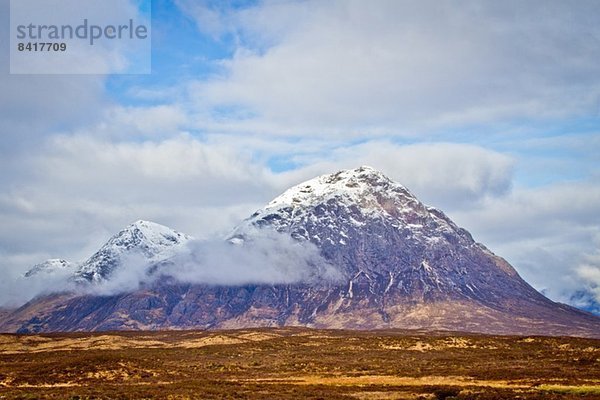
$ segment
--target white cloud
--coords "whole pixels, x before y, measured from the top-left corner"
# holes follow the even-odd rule
[[[600,304],[600,234],[595,240],[596,247],[593,251],[583,257],[583,261],[576,269],[577,276],[582,280],[582,284],[579,290],[590,293],[597,304]]]
[[[233,245],[229,242],[217,241],[191,241],[186,252],[178,255],[172,259],[174,265],[166,265],[164,272],[184,282],[234,285],[267,283],[272,284],[284,284],[305,282],[317,285],[321,283],[334,281],[341,278],[341,272],[322,258],[317,247],[309,242],[298,242],[287,235],[275,232],[256,230],[245,243]]]
[[[111,125],[105,127],[113,131],[112,135],[119,137],[129,137],[133,136],[150,137],[154,136],[167,137],[177,134],[187,121],[187,116],[181,108],[175,105],[160,105],[148,107],[113,107],[107,113],[107,119],[111,121]]]
[[[500,241],[506,244],[516,244],[540,234],[547,236],[556,234],[563,238],[566,233],[587,232],[592,232],[600,227],[600,184],[593,182],[556,184],[546,187],[528,189],[520,188],[514,191],[508,196],[500,198],[489,198],[483,206],[468,210],[461,214],[457,213],[460,217],[467,216],[474,222],[474,229],[486,230],[488,240]]]
[[[588,283],[595,296],[596,301],[600,301],[600,266],[598,265],[584,264],[577,268],[578,275]]]
[[[590,181],[581,183],[558,184],[545,187],[525,189],[517,188],[505,196],[497,198],[487,198],[478,206],[470,209],[454,210],[448,213],[456,222],[471,231],[475,239],[487,245],[490,249],[508,260],[528,282],[551,298],[559,301],[568,302],[575,292],[589,287],[589,282],[584,279],[585,271],[589,271],[590,259],[587,255],[593,254],[597,246],[597,238],[600,233],[600,186],[597,182]]]
[[[48,142],[46,146],[22,160],[12,182],[0,196],[0,250],[14,255],[32,253],[45,257],[64,258],[76,261],[88,256],[113,234],[126,225],[140,218],[154,220],[199,237],[216,234],[231,229],[234,224],[251,213],[273,189],[268,180],[269,172],[264,166],[253,165],[250,155],[229,146],[209,145],[185,135],[159,141],[113,142],[90,136],[59,136]],[[4,257],[3,268],[27,268],[23,263],[6,265],[9,259]],[[26,262],[30,260],[12,256],[10,260]]]
[[[159,187],[183,190],[189,190],[188,184],[199,188],[207,184],[213,193],[199,192],[200,197],[189,201],[208,201],[212,196],[219,195],[221,191],[230,192],[229,183],[249,186],[258,185],[254,180],[266,172],[262,166],[251,166],[251,154],[226,146],[208,145],[186,134],[182,134],[164,140],[135,142],[129,141],[114,142],[94,138],[94,136],[64,136],[56,137],[37,161],[39,167],[44,169],[44,181],[49,184],[54,181],[58,184],[75,185],[97,191],[97,197],[101,198],[107,186],[124,189],[136,185],[140,182],[145,183],[155,182],[156,186],[150,184],[140,195],[147,195]],[[240,186],[237,200],[247,192]],[[166,193],[155,193],[155,196],[171,196],[174,192]]]
[[[240,121],[205,120],[215,129],[259,129],[263,132],[321,135],[325,133],[344,134],[348,132],[413,134],[427,128],[469,123],[490,123],[505,119],[559,117],[597,111],[600,100],[600,67],[596,61],[600,56],[600,27],[596,4],[592,2],[565,3],[561,2],[463,2],[460,6],[452,2],[413,2],[395,1],[369,2],[345,1],[266,2],[249,9],[208,10],[205,6],[190,9],[189,2],[181,1],[182,9],[197,19],[199,26],[212,27],[205,20],[215,18],[222,23],[214,32],[236,32],[240,38],[238,50],[232,59],[223,61],[224,73],[219,78],[194,84],[191,91],[197,107],[207,110],[224,108],[238,110],[243,116]]]
[[[218,3],[213,3],[211,7],[208,1],[199,1],[177,0],[174,3],[187,14],[194,18],[196,21],[198,29],[205,33],[210,35],[215,38],[219,38],[223,34],[227,32],[231,27],[226,19],[228,18],[224,12],[227,7],[226,3],[222,3],[220,8]]]
[[[20,306],[39,295],[62,292],[75,289],[75,285],[69,281],[70,270],[60,271],[53,273],[43,273],[35,275],[30,278],[25,278],[20,271],[13,269],[7,269],[2,272],[2,278],[0,281],[0,307],[16,307]]]
[[[330,173],[339,169],[355,168],[360,165],[369,165],[380,170],[412,191],[424,202],[445,209],[469,207],[487,197],[497,197],[506,194],[510,189],[513,177],[513,159],[503,154],[474,145],[439,143],[404,145],[398,145],[391,142],[375,140],[355,145],[334,147],[326,150],[326,157],[322,152],[314,151],[296,156],[291,160],[307,166],[282,174],[288,181],[308,179],[318,174]]]

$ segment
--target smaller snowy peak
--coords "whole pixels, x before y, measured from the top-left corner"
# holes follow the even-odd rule
[[[180,245],[190,240],[191,237],[160,224],[149,221],[142,220],[138,220],[125,228],[115,236],[112,244],[128,249],[145,243],[159,249],[162,247],[170,247],[176,245]]]
[[[340,171],[336,173],[323,175],[306,181],[291,188],[267,204],[265,210],[275,209],[290,206],[308,206],[325,202],[333,197],[346,202],[365,205],[370,202],[368,200],[387,198],[403,198],[405,203],[420,203],[413,194],[403,186],[393,181],[379,171],[369,166],[362,166],[355,169]]]
[[[118,252],[136,249],[140,250],[147,256],[152,256],[167,248],[184,244],[192,238],[165,226],[149,221],[139,220],[129,225],[111,238],[101,249],[111,249]]]
[[[74,265],[67,261],[63,259],[50,259],[35,265],[24,274],[24,277],[28,278],[37,275],[41,273],[51,274],[60,271],[65,271],[74,267]]]
[[[172,256],[193,237],[189,236],[162,225],[149,221],[139,220],[129,225],[114,236],[98,251],[80,266],[76,275],[88,281],[100,281],[109,277],[112,272],[122,264],[124,258],[133,255],[141,255],[150,262],[157,262]]]

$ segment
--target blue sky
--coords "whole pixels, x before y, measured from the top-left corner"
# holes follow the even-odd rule
[[[221,235],[287,187],[316,175],[365,164],[378,168],[416,193],[424,202],[439,207],[499,255],[506,257],[529,282],[556,300],[572,302],[574,293],[585,292],[584,301],[600,298],[600,63],[600,6],[597,1],[462,1],[362,1],[358,0],[250,1],[152,0],[152,73],[148,75],[9,75],[7,68],[8,49],[2,47],[5,67],[1,70],[0,119],[0,183],[4,188],[0,197],[0,273],[17,275],[31,265],[47,258],[60,257],[75,261],[86,258],[112,234],[135,219],[153,220],[198,237]],[[2,35],[7,36],[9,1],[1,0]]]

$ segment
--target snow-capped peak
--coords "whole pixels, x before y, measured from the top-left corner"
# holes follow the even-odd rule
[[[127,240],[129,237],[140,239],[140,243],[143,241],[153,244],[157,247],[163,246],[168,247],[186,242],[192,238],[163,225],[149,221],[139,220],[127,226],[127,227],[116,236],[123,240],[123,245],[127,246],[137,242],[134,238],[133,242]]]
[[[124,257],[136,253],[144,257],[150,262],[156,262],[172,256],[192,238],[163,225],[143,220],[139,220],[129,225],[114,236],[97,252],[81,265],[75,275],[89,281],[99,281],[108,277],[122,262]]]
[[[63,271],[68,269],[74,267],[74,265],[65,260],[61,259],[49,259],[41,263],[35,265],[27,271],[23,276],[27,278],[37,275],[41,273],[53,273],[59,271]]]
[[[335,198],[343,203],[360,205],[363,209],[367,210],[374,207],[378,208],[382,206],[383,199],[394,199],[403,203],[394,205],[401,208],[408,206],[412,208],[424,208],[411,192],[403,186],[391,180],[381,172],[369,166],[362,166],[358,168],[320,176],[299,184],[287,190],[282,194],[266,205],[264,212],[285,207],[303,207],[325,202],[331,198]]]
[[[440,211],[424,205],[405,187],[393,181],[380,172],[370,167],[364,166],[358,168],[320,176],[290,188],[240,224],[230,235],[230,239],[244,239],[252,236],[252,228],[270,228],[282,232],[289,232],[295,239],[308,240],[322,247],[332,247],[363,246],[362,240],[383,242],[391,235],[401,235],[405,244],[415,240],[424,246],[432,246],[451,241],[460,241],[467,246],[473,244],[473,239],[467,232],[457,226],[444,214]]]

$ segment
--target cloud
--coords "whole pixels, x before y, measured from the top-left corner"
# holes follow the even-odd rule
[[[40,149],[23,158],[11,178],[13,183],[0,194],[0,249],[11,254],[38,254],[40,259],[61,257],[76,261],[96,250],[105,239],[133,220],[143,218],[161,222],[198,237],[204,237],[228,230],[271,196],[263,193],[273,190],[268,178],[270,174],[264,166],[253,164],[250,153],[217,144],[207,144],[184,134],[173,138],[156,141],[114,142],[92,136],[57,136]],[[6,257],[3,268],[27,268],[26,264],[12,265]]]
[[[232,286],[236,285],[265,284],[269,285],[303,283],[318,285],[336,282],[342,278],[342,273],[322,257],[317,247],[309,242],[300,242],[293,239],[288,235],[269,230],[256,230],[249,232],[245,240],[236,239],[235,243],[221,239],[193,240],[187,243],[185,247],[166,260],[150,261],[142,253],[130,252],[122,257],[119,266],[107,280],[88,284],[74,281],[73,276],[76,267],[49,271],[43,271],[26,278],[22,275],[4,276],[0,283],[0,307],[17,307],[34,298],[43,295],[66,292],[77,294],[112,295],[134,291],[142,287],[152,286],[156,281],[169,277],[183,283]]]
[[[199,1],[177,0],[174,3],[187,14],[191,16],[196,21],[197,27],[199,30],[217,39],[221,36],[229,31],[232,27],[227,19],[227,11],[231,9],[226,2],[216,3],[211,3],[208,1]]]
[[[596,308],[600,307],[600,241],[597,237],[595,243],[597,246],[593,252],[584,256],[581,264],[576,269],[577,275],[583,282],[581,291],[588,294],[594,300],[587,303],[595,303]],[[600,313],[600,308],[595,311]]]
[[[595,259],[589,256],[597,251],[597,239],[600,234],[600,184],[596,181],[590,180],[583,182],[557,184],[534,188],[516,188],[505,196],[496,198],[492,197],[487,198],[480,204],[472,208],[453,210],[448,213],[458,224],[468,229],[477,240],[485,244],[493,251],[507,259],[519,272],[525,280],[554,300],[570,303],[575,293],[582,290],[588,290],[594,281],[593,269]]]
[[[311,150],[288,159],[300,166],[288,172],[280,174],[280,179],[285,178],[287,182],[297,183],[320,174],[331,173],[340,169],[350,169],[362,165],[369,165],[382,171],[392,179],[402,184],[412,191],[424,202],[448,210],[459,208],[470,207],[488,197],[501,197],[510,191],[513,179],[514,159],[504,154],[478,146],[465,144],[436,143],[401,145],[389,141],[373,140],[354,145],[342,145],[338,147],[326,148],[327,157],[320,151]]]
[[[590,264],[585,264],[578,267],[577,270],[578,275],[584,280],[585,280],[594,296],[596,301],[600,301],[600,266],[597,264],[594,265]]]
[[[161,223],[200,238],[207,238],[228,232],[243,219],[289,187],[317,175],[366,164],[379,168],[415,192],[431,205],[442,206],[434,200],[443,199],[456,207],[490,196],[501,195],[511,183],[511,159],[480,147],[444,144],[401,146],[386,142],[375,142],[334,148],[328,161],[320,161],[319,146],[296,144],[290,147],[270,141],[228,138],[215,138],[203,141],[186,134],[164,138],[114,141],[93,129],[85,134],[56,136],[38,151],[21,160],[20,168],[13,177],[14,182],[0,197],[0,250],[4,250],[2,269],[14,269],[23,272],[32,265],[49,258],[63,258],[73,261],[81,260],[96,251],[105,240],[133,220],[146,219]],[[268,166],[269,155],[278,155],[280,151],[296,151],[303,167],[277,174],[272,172]],[[102,132],[110,128],[101,126]]]
[[[75,197],[84,192],[88,198],[98,201],[116,204],[118,199],[133,202],[144,199],[161,205],[177,198],[179,205],[199,205],[208,206],[237,204],[250,200],[256,200],[255,189],[265,184],[268,173],[264,166],[253,165],[251,152],[214,143],[209,144],[184,133],[164,140],[125,141],[116,142],[98,139],[91,135],[56,137],[32,163],[41,171],[38,183],[55,187],[63,187],[64,193],[52,192],[61,196],[68,195]],[[115,193],[122,193],[116,200]]]
[[[162,138],[167,138],[178,134],[185,125],[188,118],[187,114],[177,105],[163,105],[140,107],[130,107],[115,106],[106,109],[104,121],[110,121],[110,123],[99,123],[94,131],[95,135],[101,135],[107,138],[119,139],[136,137],[147,138],[157,137]]]
[[[58,270],[53,273],[42,273],[26,278],[20,273],[13,269],[8,269],[2,272],[2,279],[0,279],[0,307],[18,307],[38,296],[54,293],[69,292],[77,290],[76,285],[69,279],[72,271],[66,270]]]
[[[10,184],[10,178],[14,169],[21,169],[21,161],[22,157],[50,137],[59,132],[71,131],[103,121],[106,110],[110,108],[112,102],[106,92],[106,75],[69,75],[61,74],[53,75],[41,74],[18,75],[9,73],[10,59],[9,40],[2,40],[0,44],[0,85],[2,89],[0,96],[0,167],[8,173],[0,175],[0,184]],[[137,8],[132,1],[111,0],[107,2],[62,0],[60,4],[68,4],[61,12],[50,13],[48,9],[32,2],[15,2],[15,9],[21,9],[26,3],[31,9],[25,10],[27,19],[35,20],[37,15],[49,25],[54,18],[64,22],[63,18],[80,22],[85,18],[90,18],[98,23],[113,22],[122,19],[123,15],[139,16]],[[69,67],[93,63],[104,63],[119,62],[123,57],[120,53],[129,51],[123,48],[105,49],[100,46],[86,46],[83,56],[85,63],[69,60]],[[10,0],[0,0],[0,36],[8,39],[10,35]],[[129,110],[129,114],[149,122],[158,122],[158,118],[165,120],[164,115],[169,109],[165,107],[153,110],[152,115],[136,115]],[[171,111],[171,121],[180,118]],[[42,64],[38,59],[37,67]],[[71,50],[70,55],[77,54]],[[159,125],[155,128],[164,128]]]
[[[310,242],[294,240],[291,236],[273,231],[257,229],[253,232],[249,232],[244,241],[234,243],[219,241],[196,241],[189,244],[187,253],[178,255],[169,261],[174,265],[168,265],[161,271],[184,282],[226,285],[257,284],[289,284],[302,282],[317,285],[336,281],[342,278],[341,272],[323,258],[318,248]]]
[[[535,188],[518,188],[505,197],[493,198],[488,198],[482,206],[467,210],[462,213],[454,213],[461,218],[469,216],[473,223],[473,229],[487,231],[487,240],[501,241],[507,245],[517,244],[528,239],[534,238],[541,233],[546,237],[554,235],[564,238],[566,234],[574,235],[573,239],[577,238],[577,233],[592,233],[600,227],[600,183],[593,181],[557,184]],[[572,239],[563,243],[573,243]]]
[[[105,77],[95,75],[57,75],[53,76],[43,75],[9,75],[9,42],[3,39],[0,43],[0,100],[0,171],[0,187],[4,193],[19,182],[24,176],[33,171],[25,170],[24,166],[29,155],[50,137],[60,130],[67,131],[98,121],[99,113],[108,103],[104,87]],[[0,36],[8,39],[10,26],[10,1],[0,0]]]
[[[230,110],[232,118],[203,120],[210,129],[228,131],[251,129],[264,133],[302,135],[345,135],[349,132],[413,135],[423,130],[468,124],[486,124],[520,118],[538,119],[597,113],[600,102],[600,67],[596,61],[600,56],[600,28],[596,3],[583,1],[576,4],[561,2],[462,2],[459,8],[454,2],[350,1],[265,2],[250,8],[217,10],[206,6],[192,7],[189,1],[177,2],[202,28],[217,34],[227,31],[237,34],[237,51],[233,57],[222,61],[223,73],[213,79],[194,83],[190,90],[194,104],[204,110]]]

